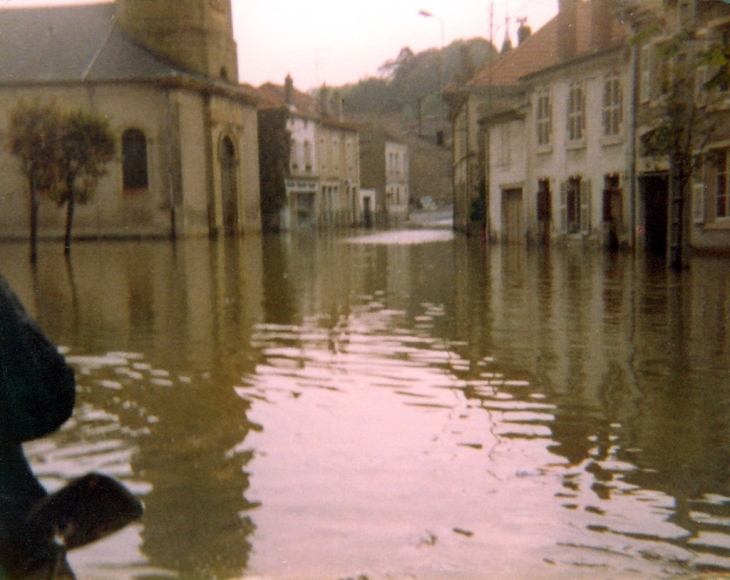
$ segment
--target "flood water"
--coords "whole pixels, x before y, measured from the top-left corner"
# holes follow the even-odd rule
[[[717,577],[730,569],[730,260],[699,258],[680,277],[639,258],[582,249],[487,248],[443,229],[338,236],[308,235],[218,240],[77,243],[67,268],[60,243],[42,245],[36,273],[29,268],[25,244],[0,245],[0,270],[77,371],[78,399],[74,416],[58,433],[24,447],[34,469],[49,490],[93,469],[115,476],[142,498],[146,511],[142,521],[107,539],[70,554],[70,561],[80,579],[227,578],[314,579],[591,579]]]

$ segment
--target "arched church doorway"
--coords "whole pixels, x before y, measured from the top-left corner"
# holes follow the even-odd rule
[[[223,223],[225,234],[233,234],[238,232],[238,189],[237,168],[236,151],[232,140],[227,136],[221,141],[220,156],[221,182],[221,191],[223,215]]]

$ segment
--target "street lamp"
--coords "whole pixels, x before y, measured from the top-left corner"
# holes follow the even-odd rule
[[[438,87],[439,89],[438,101],[439,115],[439,132],[437,138],[437,143],[442,146],[444,138],[444,121],[443,104],[442,100],[444,87],[443,88],[444,73],[443,69],[444,33],[444,19],[425,9],[420,9],[417,14],[426,18],[434,18],[438,20],[440,25],[441,43],[441,49],[439,53]]]

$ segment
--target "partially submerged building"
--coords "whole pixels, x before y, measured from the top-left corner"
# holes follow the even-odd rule
[[[259,122],[262,207],[266,229],[285,230],[307,227],[336,227],[351,226],[361,221],[359,147],[358,126],[343,119],[341,102],[335,94],[323,88],[319,99],[295,89],[292,78],[288,75],[283,86],[268,82],[255,90],[260,98]]]
[[[74,231],[80,238],[202,235],[260,230],[259,173],[258,169],[256,99],[238,84],[236,46],[233,37],[230,1],[178,0],[173,11],[164,0],[119,0],[100,4],[1,9],[0,34],[4,44],[0,56],[0,126],[7,126],[10,111],[22,101],[54,102],[62,110],[85,109],[107,119],[118,141],[117,154],[90,203],[77,207]],[[16,158],[0,147],[0,237],[27,237],[30,212],[28,186]],[[39,235],[44,236],[62,235],[64,215],[51,200],[43,200],[40,210]]]

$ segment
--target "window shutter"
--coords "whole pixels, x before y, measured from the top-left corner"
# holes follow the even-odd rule
[[[701,182],[692,184],[692,196],[693,218],[694,223],[700,224],[705,222],[705,184]]]
[[[560,188],[560,231],[567,234],[567,196],[568,182],[562,182]]]
[[[590,213],[591,191],[591,184],[590,180],[585,180],[580,183],[580,225],[581,231],[586,233],[590,232]]]

